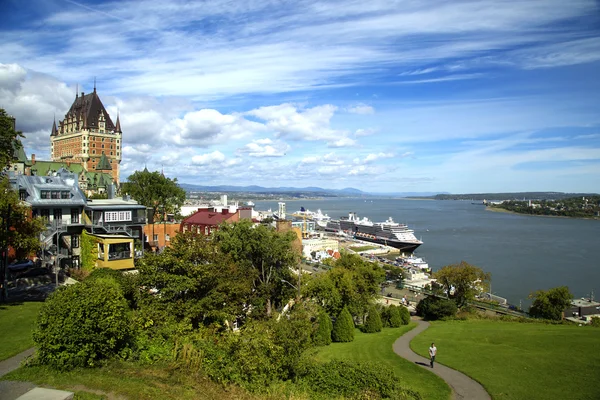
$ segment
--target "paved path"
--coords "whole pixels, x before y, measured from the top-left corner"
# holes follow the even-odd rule
[[[490,400],[491,398],[484,388],[477,382],[469,377],[455,370],[442,365],[436,362],[434,368],[430,368],[429,360],[416,354],[410,349],[409,344],[412,339],[427,328],[430,324],[421,319],[412,317],[412,320],[418,324],[417,327],[408,332],[396,340],[393,345],[393,349],[396,354],[427,369],[442,378],[451,388],[455,399],[478,400]]]
[[[29,382],[4,381],[0,381],[0,400],[13,400],[35,388],[35,385]],[[6,360],[0,361],[0,377],[1,377],[20,367],[22,361],[34,353],[34,349],[31,348]]]
[[[6,360],[0,361],[0,377],[7,374],[12,371],[15,370],[21,366],[21,362],[30,356],[34,354],[35,348],[31,348],[24,351]]]

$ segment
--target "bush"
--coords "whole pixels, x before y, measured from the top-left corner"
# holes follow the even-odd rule
[[[49,296],[39,314],[33,336],[39,362],[61,369],[95,366],[99,360],[112,357],[127,348],[131,338],[127,304],[117,283],[113,280],[104,278],[76,284],[60,288]]]
[[[361,331],[365,333],[372,333],[381,332],[382,328],[382,322],[379,313],[375,307],[371,306],[369,308],[367,317],[365,323],[361,326]]]
[[[332,334],[332,338],[333,342],[352,342],[354,339],[354,323],[350,314],[346,307],[344,307],[338,316],[333,326]]]
[[[325,398],[338,398],[371,399],[380,399],[384,398],[401,400],[408,399],[416,400],[421,398],[420,394],[402,387],[397,376],[384,367],[374,363],[333,360],[327,363],[305,363],[298,372],[299,377],[298,381],[300,385],[305,387],[308,391]]]
[[[447,317],[453,317],[457,311],[457,306],[455,301],[429,296],[418,302],[416,309],[417,314],[427,320],[435,320]]]
[[[402,319],[400,309],[402,308],[394,305],[390,305],[389,307],[384,308],[381,314],[383,325],[386,327],[400,327],[402,324]]]
[[[129,274],[124,274],[123,272],[107,268],[95,268],[87,277],[88,280],[106,279],[106,278],[114,280],[120,287],[122,292],[130,307],[134,305],[134,298],[137,285],[136,286],[137,275]]]
[[[323,310],[318,316],[317,323],[318,324],[317,329],[315,333],[314,341],[315,345],[320,346],[329,345],[332,341],[331,337],[333,328],[333,324],[329,315]]]
[[[399,306],[398,308],[399,316],[401,320],[401,325],[408,325],[410,322],[410,314],[409,310],[405,307],[403,306]]]

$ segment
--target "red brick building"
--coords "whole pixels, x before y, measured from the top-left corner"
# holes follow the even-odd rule
[[[53,162],[68,162],[81,164],[85,171],[103,171],[111,175],[115,184],[119,186],[120,164],[122,157],[122,134],[119,117],[114,124],[94,88],[94,92],[85,95],[83,91],[80,96],[76,93],[76,98],[62,121],[58,125],[54,122],[51,133],[51,157]]]
[[[205,235],[209,235],[212,231],[216,230],[221,223],[226,222],[230,223],[233,222],[238,222],[240,219],[240,215],[239,210],[232,212],[225,207],[222,211],[218,212],[213,209],[200,209],[193,214],[187,217],[181,222],[180,231],[185,232],[189,231]]]

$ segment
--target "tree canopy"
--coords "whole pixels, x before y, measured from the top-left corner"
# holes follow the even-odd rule
[[[252,304],[256,307],[262,307],[269,316],[274,304],[288,299],[291,287],[289,282],[294,281],[292,270],[297,267],[300,255],[293,251],[292,244],[297,235],[292,231],[279,233],[271,227],[262,225],[254,226],[250,220],[244,220],[236,223],[223,223],[213,235],[213,238],[223,253],[231,257],[234,262],[241,266],[253,283],[253,293]]]
[[[21,147],[22,145],[19,139],[23,137],[22,133],[14,129],[12,117],[11,119],[4,109],[0,108],[0,171],[3,170],[13,160],[15,147]]]
[[[172,179],[166,177],[161,173],[157,171],[151,172],[145,169],[142,171],[137,171],[128,177],[128,181],[123,184],[122,192],[130,195],[139,202],[152,210],[152,216],[160,219],[164,218],[165,213],[177,213],[185,201],[186,193],[178,184],[176,178]]]
[[[561,286],[547,290],[539,290],[531,294],[529,297],[534,299],[528,313],[534,317],[555,320],[560,320],[564,311],[571,303],[573,296],[570,292],[567,286]]]
[[[432,275],[442,287],[445,293],[456,301],[458,308],[466,305],[467,301],[473,299],[475,295],[483,289],[488,289],[491,277],[491,273],[486,273],[480,268],[472,265],[462,260],[459,264],[446,265]]]

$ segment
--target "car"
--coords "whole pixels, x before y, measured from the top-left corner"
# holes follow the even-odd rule
[[[33,267],[34,265],[33,261],[28,259],[26,260],[17,260],[12,263],[8,265],[8,270],[12,272],[18,272],[28,270],[28,269]]]

